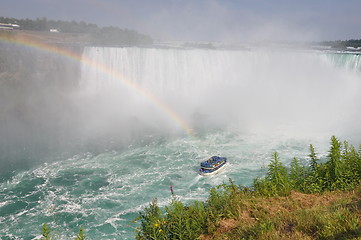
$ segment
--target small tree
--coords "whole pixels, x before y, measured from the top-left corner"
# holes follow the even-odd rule
[[[266,178],[270,183],[274,185],[278,193],[282,195],[287,194],[288,194],[290,190],[290,186],[287,171],[280,160],[279,156],[277,152],[273,152],[273,158],[270,163],[268,169],[268,170]]]
[[[42,236],[41,240],[50,240],[51,238],[51,232],[52,230],[48,227],[46,223],[44,223],[42,229]]]
[[[317,170],[318,162],[319,159],[318,158],[314,148],[312,144],[311,143],[309,148],[310,150],[310,154],[308,155],[310,159],[310,168],[311,172],[315,172]]]
[[[85,240],[86,239],[86,235],[85,235],[83,227],[80,227],[78,235],[77,235],[75,240]]]
[[[337,181],[340,177],[342,173],[341,162],[341,151],[342,145],[340,141],[334,136],[332,136],[331,139],[331,145],[328,156],[329,159],[328,164],[328,169],[329,177],[331,182],[337,182]]]
[[[290,183],[292,188],[299,191],[304,191],[305,179],[306,172],[304,167],[300,165],[298,160],[295,156],[291,164],[291,168],[289,176]]]

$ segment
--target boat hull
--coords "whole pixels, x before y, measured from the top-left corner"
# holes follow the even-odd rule
[[[202,171],[202,167],[199,172],[201,174],[199,175],[205,176],[209,176],[214,175],[222,171],[226,167],[227,163],[227,162],[224,163],[217,168],[213,170],[210,170]]]

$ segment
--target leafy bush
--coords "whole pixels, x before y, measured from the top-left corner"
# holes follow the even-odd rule
[[[272,159],[270,163],[265,177],[255,179],[252,188],[235,185],[231,178],[229,184],[223,184],[211,189],[209,195],[208,200],[204,203],[196,201],[187,206],[175,199],[163,210],[158,207],[155,199],[135,221],[141,221],[141,226],[138,230],[137,239],[196,239],[200,238],[209,239],[278,239],[279,236],[284,235],[286,239],[324,239],[351,238],[361,233],[360,212],[360,201],[349,200],[349,202],[340,204],[333,204],[331,209],[322,206],[307,211],[299,200],[296,195],[289,198],[293,191],[297,191],[301,194],[320,193],[337,190],[343,191],[358,188],[356,195],[361,196],[361,187],[358,187],[361,179],[361,145],[359,151],[346,142],[342,143],[332,135],[330,149],[326,161],[322,163],[317,156],[314,147],[310,144],[309,166],[301,166],[299,160],[294,157],[289,170],[283,165],[277,152],[273,153]],[[226,219],[232,219],[231,226],[225,227]],[[210,238],[206,236],[218,235],[223,237]]]
[[[289,194],[292,185],[289,179],[288,175],[287,170],[280,161],[278,153],[274,151],[273,158],[270,163],[268,167],[267,175],[266,175],[265,179],[256,179],[254,185],[255,191],[265,196],[272,196],[285,195]]]
[[[194,239],[204,232],[204,231],[207,226],[207,221],[208,219],[207,212],[203,203],[196,201],[191,205],[187,207],[181,202],[175,199],[171,202],[169,206],[165,207],[165,214],[157,205],[157,201],[155,199],[136,220],[141,220],[141,227],[135,239]]]
[[[141,221],[136,237],[137,240],[152,239],[188,239],[278,239],[282,235],[286,239],[345,239],[354,238],[361,235],[361,203],[360,199],[361,193],[361,145],[359,151],[345,141],[341,143],[336,137],[332,136],[330,149],[325,162],[321,162],[312,145],[310,145],[309,166],[301,166],[299,160],[294,158],[288,169],[283,165],[277,152],[273,153],[265,178],[255,178],[253,187],[249,188],[237,185],[229,178],[229,184],[223,184],[211,189],[207,202],[194,201],[187,206],[174,197],[170,204],[162,209],[158,205],[155,198],[134,221]],[[42,230],[42,240],[55,239],[56,234],[44,223]],[[83,228],[80,228],[75,240],[86,239]],[[337,199],[342,199],[342,201],[331,201],[332,196],[330,191],[334,191]],[[340,192],[340,191],[355,189],[351,193]],[[309,198],[316,199],[310,202]]]
[[[54,232],[45,222],[43,225],[41,235],[43,236],[39,239],[44,240],[60,239],[57,236],[56,238],[57,234],[56,233],[52,234],[52,232]],[[75,240],[84,240],[88,237],[85,234],[83,227],[80,227],[78,234],[76,236]]]

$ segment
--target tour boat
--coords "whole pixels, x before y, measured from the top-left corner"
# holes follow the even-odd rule
[[[223,157],[216,156],[212,156],[212,157],[205,161],[200,164],[201,167],[199,171],[201,175],[206,176],[212,175],[217,173],[223,169],[227,163],[227,158]]]

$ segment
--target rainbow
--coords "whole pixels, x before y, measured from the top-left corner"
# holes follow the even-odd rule
[[[162,101],[155,95],[135,82],[128,79],[123,75],[119,72],[113,70],[105,65],[83,56],[82,55],[68,49],[63,48],[56,45],[50,44],[35,38],[27,36],[26,34],[19,36],[16,34],[0,34],[0,42],[8,43],[26,47],[62,56],[66,58],[80,62],[94,68],[98,71],[103,73],[120,82],[127,87],[133,90],[148,100],[158,108],[164,113],[179,126],[190,136],[194,136],[195,134],[193,130],[181,116],[175,111],[166,103]]]

